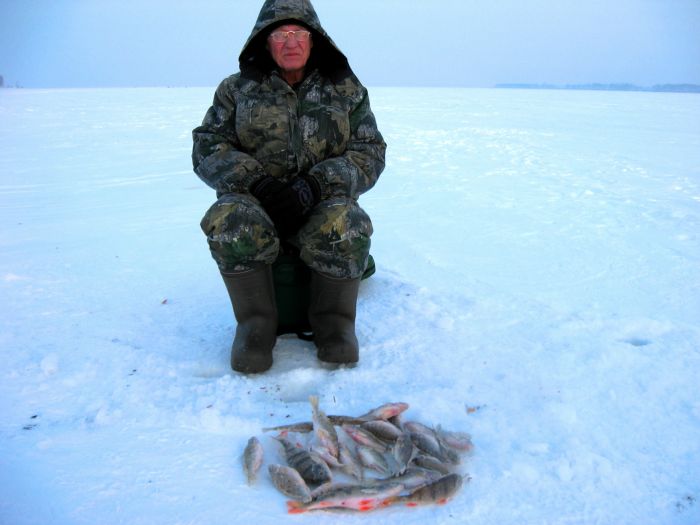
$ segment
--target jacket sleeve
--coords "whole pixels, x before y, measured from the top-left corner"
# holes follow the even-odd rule
[[[356,199],[374,186],[385,166],[385,157],[386,145],[381,134],[378,129],[375,118],[371,110],[367,90],[362,86],[358,104],[353,108],[350,114],[351,136],[344,155],[326,159],[312,167],[309,171],[321,184],[323,198],[341,196]]]
[[[193,143],[192,160],[195,173],[208,185],[216,190],[218,196],[233,192],[242,193],[247,192],[251,184],[265,175],[263,167],[255,158],[241,150],[235,127],[236,105],[231,86],[234,81],[230,78],[223,81],[216,90],[213,103],[207,112],[201,125],[193,130]]]

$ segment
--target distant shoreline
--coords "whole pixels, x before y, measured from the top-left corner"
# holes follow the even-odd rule
[[[622,83],[605,84],[601,83],[577,84],[568,84],[564,85],[548,84],[516,83],[501,83],[494,86],[495,88],[506,89],[541,89],[564,90],[588,90],[611,91],[630,91],[653,92],[694,93],[700,93],[700,85],[696,84],[660,84],[652,86],[640,86],[632,84]]]
[[[654,92],[677,93],[700,93],[700,84],[664,84],[649,86],[642,86],[631,84],[604,84],[600,83],[582,84],[570,84],[562,85],[542,83],[538,84],[532,83],[500,83],[490,86],[456,86],[452,85],[440,86],[402,86],[380,85],[373,86],[373,88],[384,88],[388,87],[405,88],[446,88],[507,89],[552,90],[577,90]],[[20,85],[5,85],[0,87],[0,91],[21,90],[69,90],[92,89],[159,89],[202,88],[215,89],[217,86],[199,86],[157,85],[141,86],[133,85],[125,86],[121,85],[113,86],[59,86],[27,87]]]

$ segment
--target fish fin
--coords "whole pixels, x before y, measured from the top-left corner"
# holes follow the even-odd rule
[[[314,395],[310,395],[309,397],[309,401],[311,405],[313,410],[318,410],[319,405],[319,401],[318,396]]]
[[[292,500],[288,500],[290,501],[287,501],[287,509],[289,514],[298,514],[306,512],[306,509],[304,508],[302,503],[297,501]]]

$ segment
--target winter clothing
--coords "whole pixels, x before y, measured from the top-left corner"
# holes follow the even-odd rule
[[[262,206],[272,220],[280,236],[285,237],[296,232],[305,221],[305,217],[309,212],[320,200],[320,187],[315,178],[309,175],[300,175],[287,184],[282,183],[278,178],[267,176],[254,184],[251,188],[251,193],[260,200]]]
[[[369,259],[370,239],[372,226],[368,216],[355,200],[347,198],[334,198],[319,202],[306,217],[306,221],[293,236],[287,239],[298,251],[303,262],[312,269],[337,277],[352,278],[362,275]],[[201,223],[202,229],[206,232],[212,255],[221,270],[228,273],[247,270],[258,264],[273,264],[280,252],[280,242],[277,231],[271,219],[253,196],[246,194],[227,194],[218,199],[205,215]]]
[[[338,279],[312,271],[310,291],[309,321],[314,334],[314,342],[317,348],[318,358],[322,361],[339,364],[351,364],[357,362],[359,358],[359,346],[355,331],[356,307],[360,278],[352,279]]]
[[[323,29],[313,8],[308,0],[268,0],[264,4],[254,28],[239,57],[240,72],[224,80],[216,91],[213,104],[201,125],[193,131],[193,162],[196,174],[216,191],[219,198],[233,194],[251,195],[251,188],[267,177],[273,177],[289,187],[302,174],[319,193],[319,202],[340,197],[355,208],[357,198],[374,185],[384,167],[385,144],[376,124],[365,89],[350,69],[347,60]],[[281,78],[265,46],[266,37],[272,27],[294,20],[312,31],[313,46],[306,77],[298,86],[292,87]],[[355,248],[338,251],[339,261],[329,273],[339,277],[348,277],[348,264],[343,260],[350,252],[357,258],[351,265],[356,276],[361,274],[366,264],[372,226],[367,216],[364,223],[337,222],[326,234],[324,253],[333,254],[338,241],[359,245]],[[267,233],[254,255],[246,254],[240,259],[228,249],[220,250],[221,245],[247,236],[246,242],[254,240],[237,228],[228,229],[235,221],[227,221],[215,231],[207,228],[214,220],[205,215],[203,227],[214,256],[223,272],[249,268],[251,263],[266,261],[268,242]],[[252,200],[239,203],[235,211],[248,225],[255,217],[258,229],[266,229],[270,224],[260,215],[270,215],[268,208],[254,209],[262,203]],[[272,236],[287,238],[298,232],[299,223],[287,226],[279,217],[272,217]],[[315,267],[311,260],[312,269],[329,271],[327,267]]]
[[[195,172],[207,184],[216,190],[218,199],[205,214],[201,223],[213,257],[224,275],[245,275],[237,273],[271,265],[279,255],[281,243],[293,246],[304,263],[315,272],[343,283],[358,282],[368,263],[372,223],[357,202],[359,196],[374,186],[384,167],[386,146],[371,110],[367,91],[354,74],[346,58],[324,30],[309,0],[265,0],[254,27],[239,56],[240,71],[221,82],[201,125],[194,130],[192,159]],[[357,360],[357,343],[354,333],[354,312],[357,290],[351,293],[347,284],[336,288],[347,298],[337,304],[342,308],[335,317],[324,309],[318,310],[317,325],[323,345],[320,356],[343,362]],[[292,24],[303,26],[311,32],[311,40],[304,43],[312,49],[299,82],[292,86],[285,79],[296,79],[285,70],[278,71],[279,55],[272,56],[266,38],[275,27]],[[234,361],[249,361],[250,343],[234,343]],[[335,336],[335,328],[342,330],[343,347],[328,343]],[[258,369],[269,363],[265,358],[251,366]],[[319,285],[319,295],[325,297],[326,285]],[[323,325],[325,317],[333,321],[327,330]],[[254,353],[268,355],[266,336],[263,351]],[[296,39],[283,44],[295,45]]]
[[[272,366],[272,351],[276,341],[277,331],[277,313],[271,267],[267,265],[260,265],[248,271],[227,274],[221,273],[230,297],[237,323],[236,331],[231,354],[231,365],[234,370],[245,373],[255,373],[264,372]]]

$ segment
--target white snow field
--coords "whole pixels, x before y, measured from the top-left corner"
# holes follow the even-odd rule
[[[373,108],[388,145],[387,167],[376,187],[360,199],[375,226],[372,249],[379,271],[362,285],[357,317],[362,359],[356,368],[329,370],[318,364],[312,344],[287,335],[279,339],[271,371],[247,378],[229,370],[229,350],[235,323],[225,290],[197,223],[216,195],[190,171],[191,131],[200,122],[215,88],[0,90],[0,524],[92,525],[342,523],[513,525],[532,524],[700,524],[700,96],[689,94],[526,90],[370,88]],[[406,418],[472,434],[476,450],[459,468],[472,478],[447,505],[412,508],[397,506],[369,513],[286,513],[286,498],[272,486],[265,468],[256,486],[247,486],[241,466],[242,449],[253,434],[263,440],[267,463],[280,462],[280,449],[262,427],[310,419],[309,394],[317,394],[326,413],[357,415],[390,400],[410,403]]]

